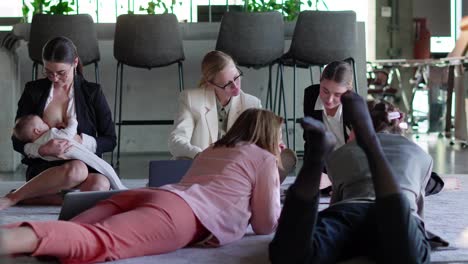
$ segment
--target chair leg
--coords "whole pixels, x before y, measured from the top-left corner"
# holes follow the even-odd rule
[[[293,115],[293,141],[292,139],[293,148],[292,148],[295,152],[296,148],[296,82],[297,78],[296,73],[297,70],[296,61],[294,61],[293,74]]]
[[[279,109],[278,113],[282,112],[281,111],[281,99],[282,97],[283,111],[285,123],[286,135],[286,143],[288,147],[289,148],[290,148],[289,133],[289,129],[287,111],[286,104],[286,100],[284,88],[283,70],[283,66],[280,64],[278,65],[280,76],[280,96]]]
[[[311,83],[313,85],[314,84],[313,79],[313,71],[312,66],[309,66],[309,70]]]
[[[95,64],[95,77],[96,83],[100,84],[99,83],[99,78],[100,80],[99,76],[100,78],[99,73],[99,67],[98,62],[93,63]]]
[[[350,62],[351,66],[352,66],[353,74],[354,89],[357,94],[358,92],[358,88],[356,68],[356,64],[354,58],[352,57],[350,57],[344,60]]]
[[[180,60],[178,63],[179,79],[179,90],[180,92],[184,90],[184,86],[183,69],[183,64]]]
[[[278,100],[278,95],[279,89],[281,89],[280,85],[279,87],[280,73],[281,63],[278,63],[277,70],[276,81],[274,94],[273,105],[272,111],[278,114],[280,114],[280,111],[276,112],[276,109],[277,103],[280,104],[280,101],[276,101]],[[286,122],[288,121],[285,118]]]
[[[451,133],[452,127],[452,102],[454,87],[454,74],[455,66],[451,65],[449,66],[448,77],[447,95],[446,100],[446,110],[445,131],[445,137],[451,139],[452,135]]]
[[[33,62],[32,71],[32,80],[36,80],[37,79],[37,75],[38,65],[36,62]]]
[[[120,63],[120,83],[119,87],[120,91],[119,102],[119,113],[118,132],[117,152],[117,156],[116,167],[118,168],[120,164],[120,154],[121,140],[121,136],[122,116],[122,102],[123,82],[123,63]]]
[[[412,88],[412,92],[410,100],[410,107],[408,111],[408,117],[410,122],[409,122],[411,126],[415,125],[417,124],[414,118],[414,110],[413,105],[415,96],[418,89],[417,84],[414,84],[416,85]]]
[[[265,108],[272,110],[273,106],[272,83],[272,69],[273,65],[271,63],[268,67],[269,74],[268,79],[268,84],[267,99],[267,103],[266,101],[267,107]]]
[[[114,127],[118,125],[117,118],[117,102],[118,98],[119,78],[119,70],[120,62],[118,62],[116,68],[116,80],[115,84],[114,101],[114,108],[113,115]],[[114,166],[112,167],[117,168],[117,164],[115,167],[114,164],[114,154],[115,150],[113,150],[111,156],[111,166]]]

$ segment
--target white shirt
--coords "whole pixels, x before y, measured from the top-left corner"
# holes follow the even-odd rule
[[[76,119],[76,110],[74,96],[74,88],[72,84],[68,96],[69,100],[67,108],[67,115],[68,119]],[[28,143],[24,146],[24,151],[27,156],[31,158],[42,158],[38,152],[41,145],[42,144]],[[84,146],[93,153],[96,153],[97,143],[94,137],[81,133],[82,141],[82,145]],[[51,102],[53,98],[54,92],[54,88],[52,84],[44,109],[46,109]]]
[[[334,116],[329,116],[326,112],[322,102],[320,98],[319,97],[316,101],[314,110],[322,110],[323,122],[325,126],[328,131],[332,132],[336,139],[336,141],[335,150],[342,146],[346,143],[345,140],[343,125],[342,109],[342,105],[340,104]]]

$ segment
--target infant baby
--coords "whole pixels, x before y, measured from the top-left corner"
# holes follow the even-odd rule
[[[67,152],[63,154],[60,158],[47,156],[48,157],[40,157],[46,161],[74,159],[81,160],[89,166],[95,169],[109,179],[112,189],[120,190],[121,189],[128,189],[122,183],[112,167],[105,161],[96,155],[77,140],[81,137],[77,133],[77,129],[78,123],[76,119],[70,118],[66,127],[62,129],[55,128],[51,128],[45,123],[43,119],[36,115],[28,115],[18,119],[13,130],[13,135],[19,140],[26,143],[33,143],[42,145],[53,139],[64,139],[69,141],[72,145]]]
[[[67,127],[60,129],[54,128],[50,128],[49,125],[44,122],[43,119],[36,115],[27,115],[17,120],[16,124],[13,130],[14,136],[22,142],[42,144],[47,143],[51,139],[60,137],[60,139],[73,140],[76,142],[79,137],[76,132],[77,130],[77,123],[76,119],[69,119]],[[50,157],[45,157],[43,158],[49,160]]]

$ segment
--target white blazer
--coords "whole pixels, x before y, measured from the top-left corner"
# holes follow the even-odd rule
[[[174,122],[174,126],[169,138],[169,149],[172,155],[176,158],[193,158],[200,152],[216,141],[218,136],[218,118],[216,102],[216,97],[214,90],[206,88],[184,90],[180,95],[179,100],[179,109]],[[257,98],[241,91],[239,95],[231,98],[231,104],[228,119],[227,128],[229,131],[230,128],[241,113],[248,108],[261,108],[261,101]]]

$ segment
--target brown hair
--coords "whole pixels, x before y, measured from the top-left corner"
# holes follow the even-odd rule
[[[368,101],[368,106],[371,118],[376,132],[387,132],[395,134],[402,134],[403,132],[399,125],[404,119],[404,114],[397,108],[393,105],[387,101],[383,100],[375,100],[371,101]],[[400,117],[395,119],[389,120],[389,112],[400,112]]]
[[[235,122],[223,138],[214,143],[214,147],[233,147],[238,143],[243,141],[254,144],[261,148],[266,150],[274,155],[279,155],[278,150],[280,131],[281,126],[283,122],[283,118],[276,115],[272,111],[255,108],[249,108],[242,113]]]
[[[36,115],[28,115],[21,117],[17,120],[13,129],[13,136],[17,138],[19,140],[23,142],[31,142],[32,140],[31,135],[28,130],[29,130],[31,122],[35,119],[33,118],[39,117]]]
[[[326,66],[321,76],[320,81],[324,80],[325,79],[330,80],[345,86],[350,90],[352,89],[353,85],[353,72],[350,64],[344,61],[333,61]]]
[[[56,37],[48,41],[44,46],[42,52],[42,59],[45,61],[62,63],[73,64],[76,58],[78,58],[78,64],[76,68],[76,72],[83,77],[83,67],[78,55],[77,49],[73,42],[69,39],[65,37],[61,36],[62,37]]]
[[[199,83],[199,87],[207,86],[205,85],[214,79],[218,73],[224,69],[231,63],[235,65],[235,63],[231,56],[221,51],[214,50],[216,51],[211,51],[207,53],[204,57],[202,61],[201,67],[202,75],[201,79]]]

